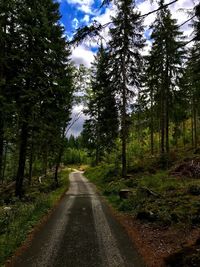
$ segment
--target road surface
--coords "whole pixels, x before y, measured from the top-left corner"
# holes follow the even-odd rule
[[[142,261],[134,249],[132,244],[124,230],[115,219],[104,202],[102,201],[100,196],[95,191],[95,187],[83,176],[81,172],[74,172],[70,174],[70,186],[69,190],[47,222],[34,237],[30,245],[22,255],[15,259],[11,266],[16,267],[144,267]]]

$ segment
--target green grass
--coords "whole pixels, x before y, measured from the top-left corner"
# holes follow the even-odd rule
[[[60,198],[62,194],[66,191],[69,185],[68,174],[69,176],[69,172],[66,168],[60,172],[60,184],[59,188],[52,190],[52,180],[51,176],[46,179],[40,184],[34,183],[30,190],[28,191],[24,200],[22,201],[13,200],[12,204],[8,205],[11,209],[9,210],[4,210],[5,206],[0,207],[0,266],[4,266],[4,263],[7,258],[12,255],[15,250],[20,246],[32,229],[41,219],[45,214],[47,214],[54,205]]]
[[[127,212],[141,219],[164,225],[179,225],[186,224],[190,226],[196,225],[200,225],[200,204],[199,200],[200,194],[200,180],[188,178],[176,178],[169,175],[167,171],[160,170],[154,174],[150,174],[147,172],[138,173],[127,179],[123,179],[119,178],[119,170],[115,170],[114,165],[104,165],[93,168],[89,168],[85,174],[88,179],[94,182],[115,208],[119,210],[127,213]],[[119,191],[124,188],[129,188],[132,192],[132,193],[129,199],[120,200],[119,195]],[[149,193],[149,189],[153,194]]]

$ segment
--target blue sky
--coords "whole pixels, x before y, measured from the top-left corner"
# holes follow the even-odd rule
[[[64,26],[65,26],[66,34],[67,34],[69,38],[71,38],[77,27],[82,26],[88,25],[92,20],[95,17],[104,13],[105,12],[105,8],[100,9],[101,1],[102,0],[57,0],[60,4],[60,12],[62,15],[61,21]]]

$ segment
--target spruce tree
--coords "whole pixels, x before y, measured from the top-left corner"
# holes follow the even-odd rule
[[[3,164],[4,144],[6,141],[6,134],[7,128],[11,125],[7,125],[14,119],[13,96],[13,88],[12,84],[13,84],[16,77],[16,71],[17,67],[16,65],[18,54],[15,45],[15,41],[19,38],[18,34],[14,31],[16,23],[16,9],[17,5],[15,0],[1,0],[0,3],[0,181],[3,175],[2,170]]]
[[[169,123],[171,110],[171,106],[173,97],[173,91],[178,89],[179,82],[183,72],[183,60],[185,52],[184,49],[183,35],[179,28],[175,19],[172,19],[171,14],[168,8],[164,6],[164,1],[162,0],[159,3],[161,9],[158,11],[156,19],[152,26],[152,33],[151,37],[153,41],[152,48],[150,54],[150,69],[156,79],[154,79],[154,84],[156,89],[156,93],[155,93],[158,103],[160,118],[161,143],[160,145],[161,149],[161,153],[169,152]]]
[[[109,81],[108,72],[108,54],[101,44],[101,46],[95,58],[95,62],[93,63],[92,74],[91,90],[89,93],[88,109],[86,112],[90,118],[85,122],[84,127],[83,136],[85,140],[89,138],[87,142],[91,149],[95,149],[96,165],[98,164],[102,156],[106,152],[110,152],[115,145],[115,141],[118,135],[118,112],[116,104],[115,96]]]
[[[19,42],[20,60],[18,76],[19,77],[16,83],[15,94],[15,99],[19,115],[19,131],[20,137],[18,169],[16,179],[16,195],[21,197],[22,193],[24,173],[27,155],[27,150],[31,132],[31,128],[40,122],[43,128],[45,123],[52,125],[52,129],[56,130],[57,135],[61,135],[65,126],[63,117],[68,119],[71,103],[71,76],[67,74],[70,72],[68,65],[69,50],[66,46],[66,42],[63,36],[63,30],[58,21],[60,17],[58,5],[51,0],[46,0],[42,1],[37,0],[33,1],[23,0],[21,4],[18,8],[18,23],[19,25],[17,29],[20,34],[21,38]],[[57,165],[60,158],[61,157],[57,156]],[[60,114],[61,109],[65,115]]]
[[[128,126],[128,110],[130,102],[133,98],[134,92],[140,85],[140,75],[143,61],[139,51],[144,47],[143,30],[142,21],[140,17],[140,13],[135,10],[135,1],[129,0],[120,0],[115,2],[117,8],[117,12],[116,16],[112,18],[112,26],[110,30],[110,35],[111,39],[109,43],[109,52],[110,56],[109,65],[111,70],[110,73],[110,79],[114,90],[118,99],[118,105],[120,112],[121,141],[122,143],[122,176],[126,178],[127,172],[126,152],[127,148]]]

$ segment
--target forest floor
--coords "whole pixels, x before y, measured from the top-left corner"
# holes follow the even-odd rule
[[[66,167],[60,171],[59,176],[59,186],[60,187],[56,188],[53,182],[52,173],[45,178],[43,178],[40,182],[37,177],[33,178],[31,186],[25,183],[25,192],[24,197],[20,200],[14,197],[14,187],[11,182],[9,185],[0,188],[1,189],[0,208],[0,266],[3,266],[4,263],[26,239],[28,235],[32,235],[33,229],[42,222],[44,218],[48,219],[48,215],[52,209],[59,201],[64,192],[68,189],[69,183],[68,177],[69,175],[69,171]]]
[[[193,155],[174,161],[169,168],[164,170],[154,166],[146,161],[145,166],[141,164],[136,165],[129,170],[128,178],[124,179],[120,179],[116,172],[116,166],[110,165],[105,165],[86,169],[85,176],[95,183],[100,191],[111,204],[113,212],[118,219],[128,232],[138,250],[141,254],[149,267],[161,267],[165,266],[176,267],[191,267],[200,266],[200,166],[200,157],[196,155]],[[128,192],[128,196],[120,197],[120,193],[125,188]]]

